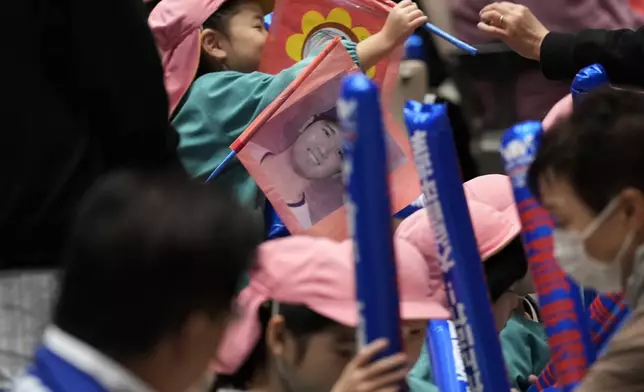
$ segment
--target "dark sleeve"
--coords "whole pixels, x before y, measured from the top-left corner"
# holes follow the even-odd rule
[[[140,0],[110,0],[98,8],[94,2],[83,0],[71,0],[71,8],[73,25],[71,32],[77,67],[76,76],[80,92],[85,98],[80,104],[86,106],[90,128],[100,140],[105,158],[111,168],[153,169],[170,167],[181,168],[177,153],[178,135],[168,122],[168,100],[164,86],[162,65],[151,33],[148,27],[144,6]]]
[[[581,68],[598,63],[604,66],[612,83],[619,84],[625,84],[644,87],[644,72],[642,67],[644,63],[644,27],[635,31],[631,30],[584,30],[576,34],[567,34],[551,32],[545,38],[542,44],[540,56],[541,65],[544,76],[552,80],[571,79]]]

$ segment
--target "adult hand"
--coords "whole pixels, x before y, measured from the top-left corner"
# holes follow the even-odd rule
[[[477,26],[481,30],[493,36],[502,40],[513,50],[524,57],[535,60],[539,60],[541,45],[545,37],[549,32],[527,7],[521,5],[508,2],[496,2],[485,7],[480,11],[480,21]]]

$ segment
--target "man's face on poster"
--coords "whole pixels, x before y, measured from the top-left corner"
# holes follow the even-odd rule
[[[291,151],[292,155],[291,159],[293,167],[296,173],[302,177],[313,180],[328,178],[335,174],[340,173],[343,155],[342,150],[342,139],[341,130],[338,124],[334,121],[328,118],[318,118],[306,127],[302,131],[294,143]]]

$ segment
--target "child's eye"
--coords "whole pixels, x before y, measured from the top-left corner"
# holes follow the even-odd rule
[[[410,337],[411,336],[416,336],[420,335],[424,333],[424,331],[420,329],[412,329],[408,331]]]
[[[341,158],[343,158],[343,151],[339,149],[337,150],[336,151],[337,155]]]
[[[330,137],[331,136],[328,128],[324,127],[326,128],[323,128],[323,131],[327,137]]]
[[[345,358],[352,358],[355,354],[355,350],[337,350],[337,353],[340,357]]]

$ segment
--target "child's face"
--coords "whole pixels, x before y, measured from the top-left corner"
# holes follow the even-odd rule
[[[263,18],[264,14],[259,4],[251,0],[243,1],[237,6],[236,13],[231,16],[228,25],[228,30],[226,35],[218,34],[217,46],[219,50],[212,52],[218,61],[225,64],[226,68],[230,70],[247,73],[254,72],[258,70],[263,48],[267,37],[267,32],[265,27]]]
[[[420,355],[426,335],[426,328],[429,320],[407,320],[402,322],[402,333],[404,348],[409,362],[408,365],[410,370]]]
[[[289,355],[288,365],[283,366],[289,389],[293,392],[329,392],[340,377],[345,367],[356,353],[356,332],[355,328],[338,325],[312,336],[308,339],[303,353],[298,362],[295,355]],[[427,320],[417,320],[413,321],[403,321],[401,327],[405,352],[410,361],[408,365],[411,369],[421,352],[425,335]],[[298,350],[292,350],[293,354]],[[285,354],[290,350],[286,349]]]
[[[492,306],[493,314],[497,331],[500,333],[505,327],[512,314],[519,304],[520,297],[513,289],[509,289],[502,294],[494,303]]]
[[[301,176],[308,179],[320,179],[327,178],[341,171],[342,163],[342,138],[339,126],[335,123],[324,119],[320,119],[310,124],[298,137],[291,149],[291,159],[294,170]]]

